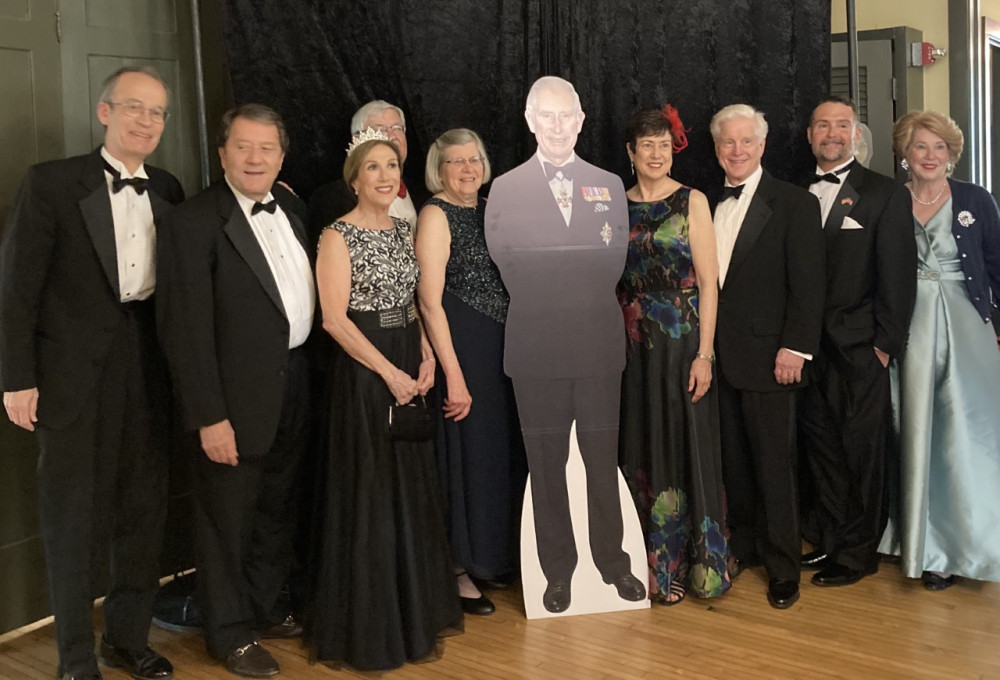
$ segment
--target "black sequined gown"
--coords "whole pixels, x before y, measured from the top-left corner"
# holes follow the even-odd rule
[[[504,325],[509,298],[487,249],[483,230],[484,200],[476,208],[461,207],[433,197],[426,204],[438,206],[447,216],[451,239],[442,304],[448,319],[453,345],[473,402],[468,416],[460,421],[442,418],[437,441],[439,476],[445,496],[445,508],[454,562],[472,575],[484,579],[501,578],[517,570],[517,532],[527,468],[510,379],[503,372]],[[446,381],[440,369],[436,381],[436,403],[440,408],[446,389]]]

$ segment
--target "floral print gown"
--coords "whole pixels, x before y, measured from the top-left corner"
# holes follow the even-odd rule
[[[680,587],[702,598],[722,595],[731,586],[727,568],[729,553],[725,530],[717,392],[714,385],[696,405],[687,390],[690,369],[699,345],[698,293],[688,233],[689,188],[683,186],[667,198],[652,203],[629,201],[630,239],[626,267],[617,289],[627,331],[627,364],[623,374],[619,458],[640,516],[648,553],[650,598],[666,602],[673,588],[675,600]]]

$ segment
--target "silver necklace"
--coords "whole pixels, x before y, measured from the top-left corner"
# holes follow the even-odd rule
[[[921,205],[928,206],[935,204],[941,197],[947,188],[948,185],[947,180],[943,185],[940,192],[930,201],[924,201],[918,198],[911,187],[907,187],[914,201]]]

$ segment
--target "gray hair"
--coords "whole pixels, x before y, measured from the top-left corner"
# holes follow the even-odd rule
[[[238,117],[261,123],[273,125],[277,128],[281,148],[283,153],[287,153],[289,146],[289,138],[281,115],[273,109],[265,105],[253,103],[249,103],[232,108],[225,112],[222,118],[217,140],[217,145],[220,149],[225,146],[228,140],[233,123]]]
[[[143,65],[138,65],[134,66],[124,66],[116,70],[106,77],[102,84],[102,90],[99,99],[99,101],[111,104],[114,91],[119,79],[124,75],[130,73],[139,73],[147,76],[157,81],[166,90],[168,102],[170,97],[170,90],[167,84],[157,70],[151,66]]]
[[[455,128],[447,131],[438,137],[431,146],[428,151],[425,169],[425,181],[428,190],[433,193],[437,193],[445,189],[439,175],[444,162],[444,153],[447,148],[474,142],[477,148],[477,153],[483,158],[483,184],[487,183],[491,177],[491,166],[483,143],[478,133],[466,128]]]
[[[355,134],[363,130],[369,126],[367,122],[370,117],[378,115],[386,110],[393,109],[399,116],[405,131],[406,124],[404,112],[399,107],[382,100],[374,100],[365,104],[356,111],[351,120],[351,135]]]
[[[535,81],[531,87],[527,96],[525,110],[525,115],[529,117],[533,116],[538,97],[542,90],[556,92],[561,91],[571,94],[575,105],[576,113],[582,112],[582,108],[579,96],[571,82],[556,76],[543,76]]]
[[[721,132],[722,124],[737,119],[750,119],[755,123],[757,141],[765,141],[768,133],[768,124],[764,117],[763,113],[746,104],[734,104],[725,107],[716,113],[712,118],[710,124],[710,131],[714,142],[718,143]]]

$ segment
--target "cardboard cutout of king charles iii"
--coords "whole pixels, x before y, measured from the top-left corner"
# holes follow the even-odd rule
[[[526,614],[530,618],[647,608],[644,544],[636,511],[617,463],[620,387],[625,360],[624,318],[616,296],[616,285],[624,269],[628,240],[628,218],[625,192],[620,178],[578,158],[573,150],[585,116],[572,84],[558,77],[542,77],[534,83],[527,97],[525,117],[538,142],[537,152],[523,164],[494,180],[486,206],[485,229],[488,248],[510,295],[505,342],[504,370],[513,382],[530,472],[522,517],[521,565]]]

